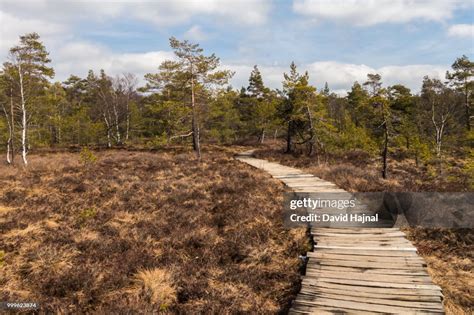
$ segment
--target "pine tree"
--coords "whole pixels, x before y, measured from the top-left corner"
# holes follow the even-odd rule
[[[450,82],[452,86],[461,91],[464,95],[464,107],[465,125],[468,132],[471,128],[470,124],[471,116],[470,111],[471,103],[471,97],[473,93],[474,87],[474,80],[472,79],[474,76],[474,62],[471,62],[467,56],[463,55],[462,57],[456,59],[456,61],[452,65],[453,72],[451,74],[449,71],[446,73],[446,77]]]
[[[173,37],[170,40],[170,45],[179,61],[168,61],[168,65],[173,68],[172,75],[174,76],[174,80],[182,82],[182,86],[189,91],[191,97],[192,129],[193,146],[199,160],[201,159],[200,136],[199,109],[199,103],[197,99],[197,91],[211,85],[222,85],[227,83],[229,78],[234,74],[227,70],[216,70],[220,63],[220,59],[213,54],[209,56],[203,55],[203,49],[199,47],[199,44],[193,44],[186,40],[180,41]]]
[[[293,144],[292,142],[296,127],[295,115],[298,111],[295,105],[294,98],[294,92],[295,88],[299,81],[301,77],[297,70],[296,64],[293,61],[290,65],[290,73],[288,74],[284,73],[283,90],[283,95],[285,96],[285,100],[281,104],[279,111],[279,115],[284,122],[286,123],[287,127],[287,140],[286,153],[290,153],[293,152]]]
[[[255,65],[253,70],[250,75],[249,80],[249,85],[246,90],[247,92],[247,106],[250,106],[251,117],[249,127],[256,132],[260,143],[264,142],[266,133],[270,128],[274,127],[276,116],[275,114],[277,101],[276,93],[272,92],[269,88],[265,87],[261,74],[257,66]]]

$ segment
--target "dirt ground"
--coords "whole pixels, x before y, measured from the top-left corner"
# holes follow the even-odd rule
[[[352,192],[387,191],[472,191],[470,187],[472,178],[468,178],[456,168],[450,169],[442,179],[426,175],[426,167],[416,167],[414,161],[392,160],[389,165],[389,179],[381,179],[379,161],[372,159],[362,152],[350,152],[344,156],[334,157],[327,159],[303,156],[296,156],[289,154],[284,154],[282,149],[273,144],[255,151],[257,157],[278,162],[288,166],[297,167],[324,179],[333,182],[340,187]],[[448,314],[473,314],[474,307],[474,229],[439,229],[413,228],[404,230],[410,239],[427,262],[429,272],[433,279],[443,290],[445,308]]]
[[[203,163],[197,163],[192,152],[176,151],[150,152],[107,151],[81,157],[78,153],[50,153],[30,156],[29,168],[0,166],[0,301],[39,301],[42,311],[58,313],[148,313],[160,311],[175,313],[241,313],[245,312],[276,313],[284,311],[298,290],[300,262],[298,256],[309,248],[304,230],[284,230],[281,218],[283,185],[268,176],[233,160],[232,155],[221,151],[204,151]]]

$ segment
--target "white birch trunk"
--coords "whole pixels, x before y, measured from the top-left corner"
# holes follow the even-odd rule
[[[191,65],[191,76],[192,74],[191,83],[191,90],[192,112],[192,116],[193,114],[192,120],[193,142],[194,150],[195,150],[199,161],[201,161],[200,137],[199,130],[199,125],[197,119],[197,113],[195,101],[195,90],[194,92],[195,87],[194,78],[193,65]]]
[[[110,149],[111,145],[111,141],[110,130],[110,126],[109,121],[108,121],[106,116],[104,112],[103,117],[106,125],[107,133],[107,145]]]
[[[116,135],[117,140],[117,144],[121,144],[121,136],[119,128],[119,121],[118,114],[116,106],[116,104],[113,104],[113,107],[115,119]]]
[[[19,62],[18,67],[20,83],[21,108],[22,114],[22,135],[21,139],[22,145],[22,156],[23,162],[25,165],[25,167],[28,163],[27,158],[27,119],[26,104],[24,92],[23,80],[23,76],[21,68],[21,62]]]
[[[130,120],[130,116],[129,101],[129,97],[127,94],[126,107],[126,133],[125,138],[127,142],[129,139]]]
[[[8,164],[11,164],[10,154],[11,148],[10,143],[11,145],[12,137],[12,130],[11,125],[10,118],[4,106],[2,106],[4,111],[5,116],[8,126],[9,133],[9,137],[7,141],[7,145],[6,160]]]

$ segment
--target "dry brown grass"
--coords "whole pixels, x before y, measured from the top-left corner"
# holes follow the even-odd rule
[[[457,229],[459,230],[439,229],[415,228],[406,230],[407,235],[417,248],[419,253],[423,256],[427,263],[429,272],[434,282],[442,288],[445,299],[444,304],[447,314],[472,314],[474,310],[474,231],[471,229]]]
[[[98,152],[98,162],[85,168],[80,164],[78,153],[31,155],[28,169],[0,166],[0,249],[5,252],[0,273],[0,301],[39,301],[44,312],[55,313],[149,313],[161,311],[176,313],[233,313],[244,312],[275,313],[285,309],[298,290],[299,276],[299,255],[306,250],[306,239],[303,230],[285,230],[282,225],[282,185],[265,174],[239,163],[224,151],[204,152],[203,163],[196,163],[193,153],[182,150],[155,153],[116,151]]]
[[[177,295],[172,278],[169,272],[165,270],[156,268],[149,270],[142,270],[137,273],[135,277],[135,283],[130,291],[137,296],[143,296],[150,304],[159,305],[159,310],[168,310],[169,307],[175,303],[177,299]]]
[[[406,160],[391,160],[389,166],[389,179],[382,179],[380,173],[380,162],[361,151],[349,152],[344,156],[332,157],[326,160],[312,157],[284,154],[282,149],[268,146],[256,151],[256,156],[262,158],[274,161],[290,166],[299,168],[336,184],[340,187],[352,192],[389,191],[470,191],[469,180],[456,169],[452,170],[452,174],[446,173],[442,178],[429,176],[424,168],[415,166],[414,161]],[[407,235],[427,262],[429,272],[434,282],[442,288],[445,298],[444,303],[447,314],[472,314],[474,310],[474,239],[474,229],[420,229],[406,229]],[[455,164],[456,160],[449,163]]]

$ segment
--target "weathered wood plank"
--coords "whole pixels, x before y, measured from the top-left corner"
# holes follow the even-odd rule
[[[369,234],[380,234],[393,232],[400,231],[400,229],[398,228],[319,228],[313,232],[316,232],[314,233],[325,232],[333,233],[352,234],[362,233]]]
[[[306,287],[303,287],[300,292],[300,294],[311,295],[316,295],[320,293],[326,293],[344,295],[359,297],[360,296],[362,297],[388,299],[404,301],[432,302],[441,302],[441,296],[431,295],[419,295],[397,294],[384,292],[369,292],[359,291],[344,289],[337,289],[321,287],[311,287],[311,289],[307,289]]]
[[[346,284],[358,286],[363,286],[385,288],[398,288],[415,289],[419,289],[436,290],[441,291],[441,288],[439,286],[432,284],[414,284],[396,283],[377,281],[356,280],[346,279],[341,279],[326,277],[321,276],[316,279],[313,279],[309,277],[304,277],[303,282],[316,284],[320,282],[327,282],[341,284]]]
[[[353,255],[333,253],[321,252],[316,252],[308,253],[308,257],[312,257],[318,259],[346,260],[354,260],[361,261],[359,260],[372,261],[378,261],[383,262],[387,261],[398,262],[400,261],[405,262],[407,261],[412,262],[424,263],[423,259],[417,256],[401,256],[389,257],[381,255]]]
[[[417,312],[443,313],[442,309],[438,311],[436,310],[422,308],[410,307],[391,306],[375,304],[350,301],[337,300],[324,298],[321,298],[315,301],[306,301],[298,300],[298,303],[309,306],[314,305],[334,307],[339,307],[356,310],[363,311],[380,312],[392,314],[393,313],[401,313],[406,314],[412,311]]]
[[[443,310],[440,304],[435,302],[404,301],[399,300],[387,299],[371,297],[366,297],[345,295],[325,293],[321,293],[316,295],[308,295],[302,294],[298,296],[297,300],[299,299],[305,301],[315,301],[321,298],[346,301],[362,302],[370,304],[374,304],[392,306],[398,306],[411,308],[415,308],[421,310],[428,310],[441,311]]]
[[[397,270],[402,269],[410,269],[408,270],[417,269],[422,269],[424,266],[421,264],[405,264],[399,263],[401,264],[393,263],[392,264],[386,263],[367,262],[359,261],[355,262],[353,261],[331,260],[321,260],[316,263],[323,266],[325,265],[328,266],[354,267],[365,268],[374,268],[393,269]]]
[[[387,249],[373,250],[364,250],[354,249],[349,247],[339,248],[325,248],[317,247],[314,252],[308,252],[309,256],[316,253],[322,253],[346,255],[354,255],[373,256],[396,257],[419,257],[415,251],[399,251]]]
[[[335,314],[339,315],[343,314],[348,315],[371,315],[375,314],[380,315],[380,312],[364,312],[350,309],[330,307],[318,306],[313,305],[309,306],[300,304],[295,301],[289,313],[290,315],[294,309],[297,313],[294,314],[311,314],[315,315],[324,314]]]
[[[385,247],[377,246],[379,247],[367,246],[338,246],[322,245],[318,245],[317,248],[324,249],[349,249],[347,248],[354,250],[371,250],[378,251],[382,250],[391,251],[403,251],[416,252],[416,248],[414,247],[392,247],[394,246],[389,247]]]
[[[443,297],[442,293],[438,290],[432,289],[423,289],[401,288],[384,288],[383,290],[379,287],[364,286],[362,285],[345,284],[326,282],[320,282],[316,283],[313,281],[312,283],[303,281],[302,284],[302,289],[306,289],[311,290],[315,289],[326,288],[346,290],[351,290],[355,292],[377,293],[396,294],[400,295],[419,296],[432,296]]]
[[[402,275],[419,275],[423,276],[428,275],[427,271],[424,269],[399,269],[373,268],[354,267],[336,266],[329,266],[310,263],[307,265],[307,269],[320,270],[332,271],[339,272],[356,272],[366,274],[373,274],[371,273],[379,274]]]
[[[333,272],[310,269],[307,269],[306,275],[310,276],[314,275],[316,279],[323,278],[321,277],[329,278],[355,280],[360,280],[370,282],[382,282],[389,281],[393,283],[420,284],[431,284],[431,279],[426,276],[407,276],[409,275],[402,276],[398,275],[394,276],[393,275],[371,274],[365,274],[350,272]]]

